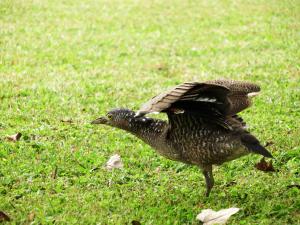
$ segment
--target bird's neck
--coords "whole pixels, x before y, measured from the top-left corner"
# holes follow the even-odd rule
[[[168,127],[168,125],[166,121],[151,118],[141,117],[142,118],[131,119],[133,120],[129,121],[129,126],[122,129],[126,130],[133,134],[142,140],[146,143],[155,148],[158,149],[164,140],[167,133]]]
[[[143,117],[136,119],[137,118],[132,118],[128,120],[128,126],[118,127],[129,132],[136,136],[152,147],[160,154],[169,159],[174,160],[183,161],[180,153],[176,149],[172,148],[172,144],[170,144],[170,126],[167,122],[162,120]]]

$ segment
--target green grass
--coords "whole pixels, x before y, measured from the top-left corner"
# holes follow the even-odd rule
[[[195,217],[202,209],[211,208],[215,210],[230,207],[238,207],[242,210],[231,218],[231,224],[300,224],[300,189],[287,187],[300,182],[300,6],[300,1],[187,1],[175,0],[160,1],[140,0],[99,1],[93,0],[84,1],[0,0],[0,209],[12,218],[11,224],[97,224],[130,224],[133,219],[145,224],[198,224]],[[142,103],[161,91],[184,81],[202,81],[217,78],[226,78],[251,81],[262,85],[262,94],[255,99],[254,106],[242,113],[252,132],[264,143],[272,141],[273,145],[268,148],[275,157],[274,166],[278,171],[274,173],[265,173],[254,168],[254,164],[261,159],[256,155],[250,155],[214,168],[216,184],[209,198],[204,198],[205,187],[203,177],[198,168],[167,160],[155,153],[151,148],[132,136],[121,131],[99,126],[93,126],[88,123],[111,108],[126,107],[137,110]],[[102,167],[110,156],[119,152],[125,164],[124,169],[108,172]],[[21,131],[23,135],[19,143],[8,142],[4,137]],[[60,122],[72,118],[73,123]],[[57,170],[56,179],[51,175]],[[27,217],[33,213],[33,221]],[[161,167],[160,172],[155,172],[157,167]]]

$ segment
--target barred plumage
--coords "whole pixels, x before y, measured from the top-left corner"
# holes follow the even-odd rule
[[[267,157],[273,156],[261,145],[257,139],[246,130],[244,120],[235,114],[250,106],[251,102],[250,97],[256,95],[260,90],[259,86],[255,84],[238,81],[216,80],[201,83],[195,82],[187,82],[177,86],[169,91],[163,93],[153,98],[144,104],[137,113],[127,109],[119,109],[111,110],[106,117],[101,117],[92,122],[95,124],[104,124],[119,128],[130,132],[138,137],[158,151],[162,155],[170,159],[199,166],[202,170],[205,177],[207,190],[206,195],[208,196],[213,186],[214,182],[212,172],[212,165],[216,164],[219,165],[225,162],[238,158],[251,152],[260,154]],[[169,122],[145,117],[146,113],[161,112],[167,113]]]

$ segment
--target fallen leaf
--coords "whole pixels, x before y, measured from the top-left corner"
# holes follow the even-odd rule
[[[120,155],[116,154],[112,156],[111,156],[109,160],[107,161],[106,166],[105,166],[107,170],[111,170],[116,168],[121,169],[119,168],[123,168],[123,163],[122,163]]]
[[[18,141],[20,139],[22,135],[21,133],[18,133],[7,137],[7,140],[14,142]]]
[[[10,221],[9,215],[8,217],[4,212],[0,211],[0,222]]]
[[[29,213],[29,214],[27,218],[28,222],[32,222],[33,221],[35,217],[35,213],[33,212]]]
[[[155,173],[160,173],[161,171],[161,167],[159,166],[155,169]]]
[[[203,225],[208,225],[221,224],[225,224],[230,217],[232,215],[236,213],[241,209],[238,208],[230,208],[226,209],[223,209],[219,211],[215,211],[211,209],[206,209],[201,211],[201,213],[197,215],[197,219],[203,222]]]
[[[75,146],[71,146],[71,153],[73,153],[77,151],[79,149]]]
[[[254,166],[259,170],[267,172],[275,172],[275,170],[272,164],[272,161],[267,162],[264,158],[262,158],[259,163],[258,163]]]

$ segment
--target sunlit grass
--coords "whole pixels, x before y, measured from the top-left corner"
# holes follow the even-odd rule
[[[15,224],[30,222],[31,217],[36,224],[130,224],[133,219],[145,224],[197,224],[196,216],[202,209],[209,208],[216,210],[234,206],[242,209],[232,217],[231,224],[300,224],[300,200],[299,189],[287,186],[300,183],[299,173],[300,161],[300,64],[300,6],[299,1],[98,1],[41,1],[5,0],[0,2],[0,211],[7,213]],[[259,156],[251,155],[214,168],[216,184],[209,198],[204,198],[205,186],[203,178],[198,168],[167,160],[157,154],[149,147],[132,136],[121,131],[90,125],[90,121],[112,108],[127,107],[136,110],[146,100],[165,89],[184,81],[201,81],[217,78],[226,78],[252,81],[261,85],[263,93],[255,99],[254,106],[242,114],[252,131],[263,143],[272,142],[268,149],[275,156],[274,167],[279,171],[275,173],[264,173],[255,169],[254,164],[260,160]],[[106,161],[113,153],[119,153],[124,161],[124,169],[111,172],[102,169]],[[19,143],[8,142],[4,137],[21,131],[23,135]],[[72,119],[72,123],[60,122]]]

